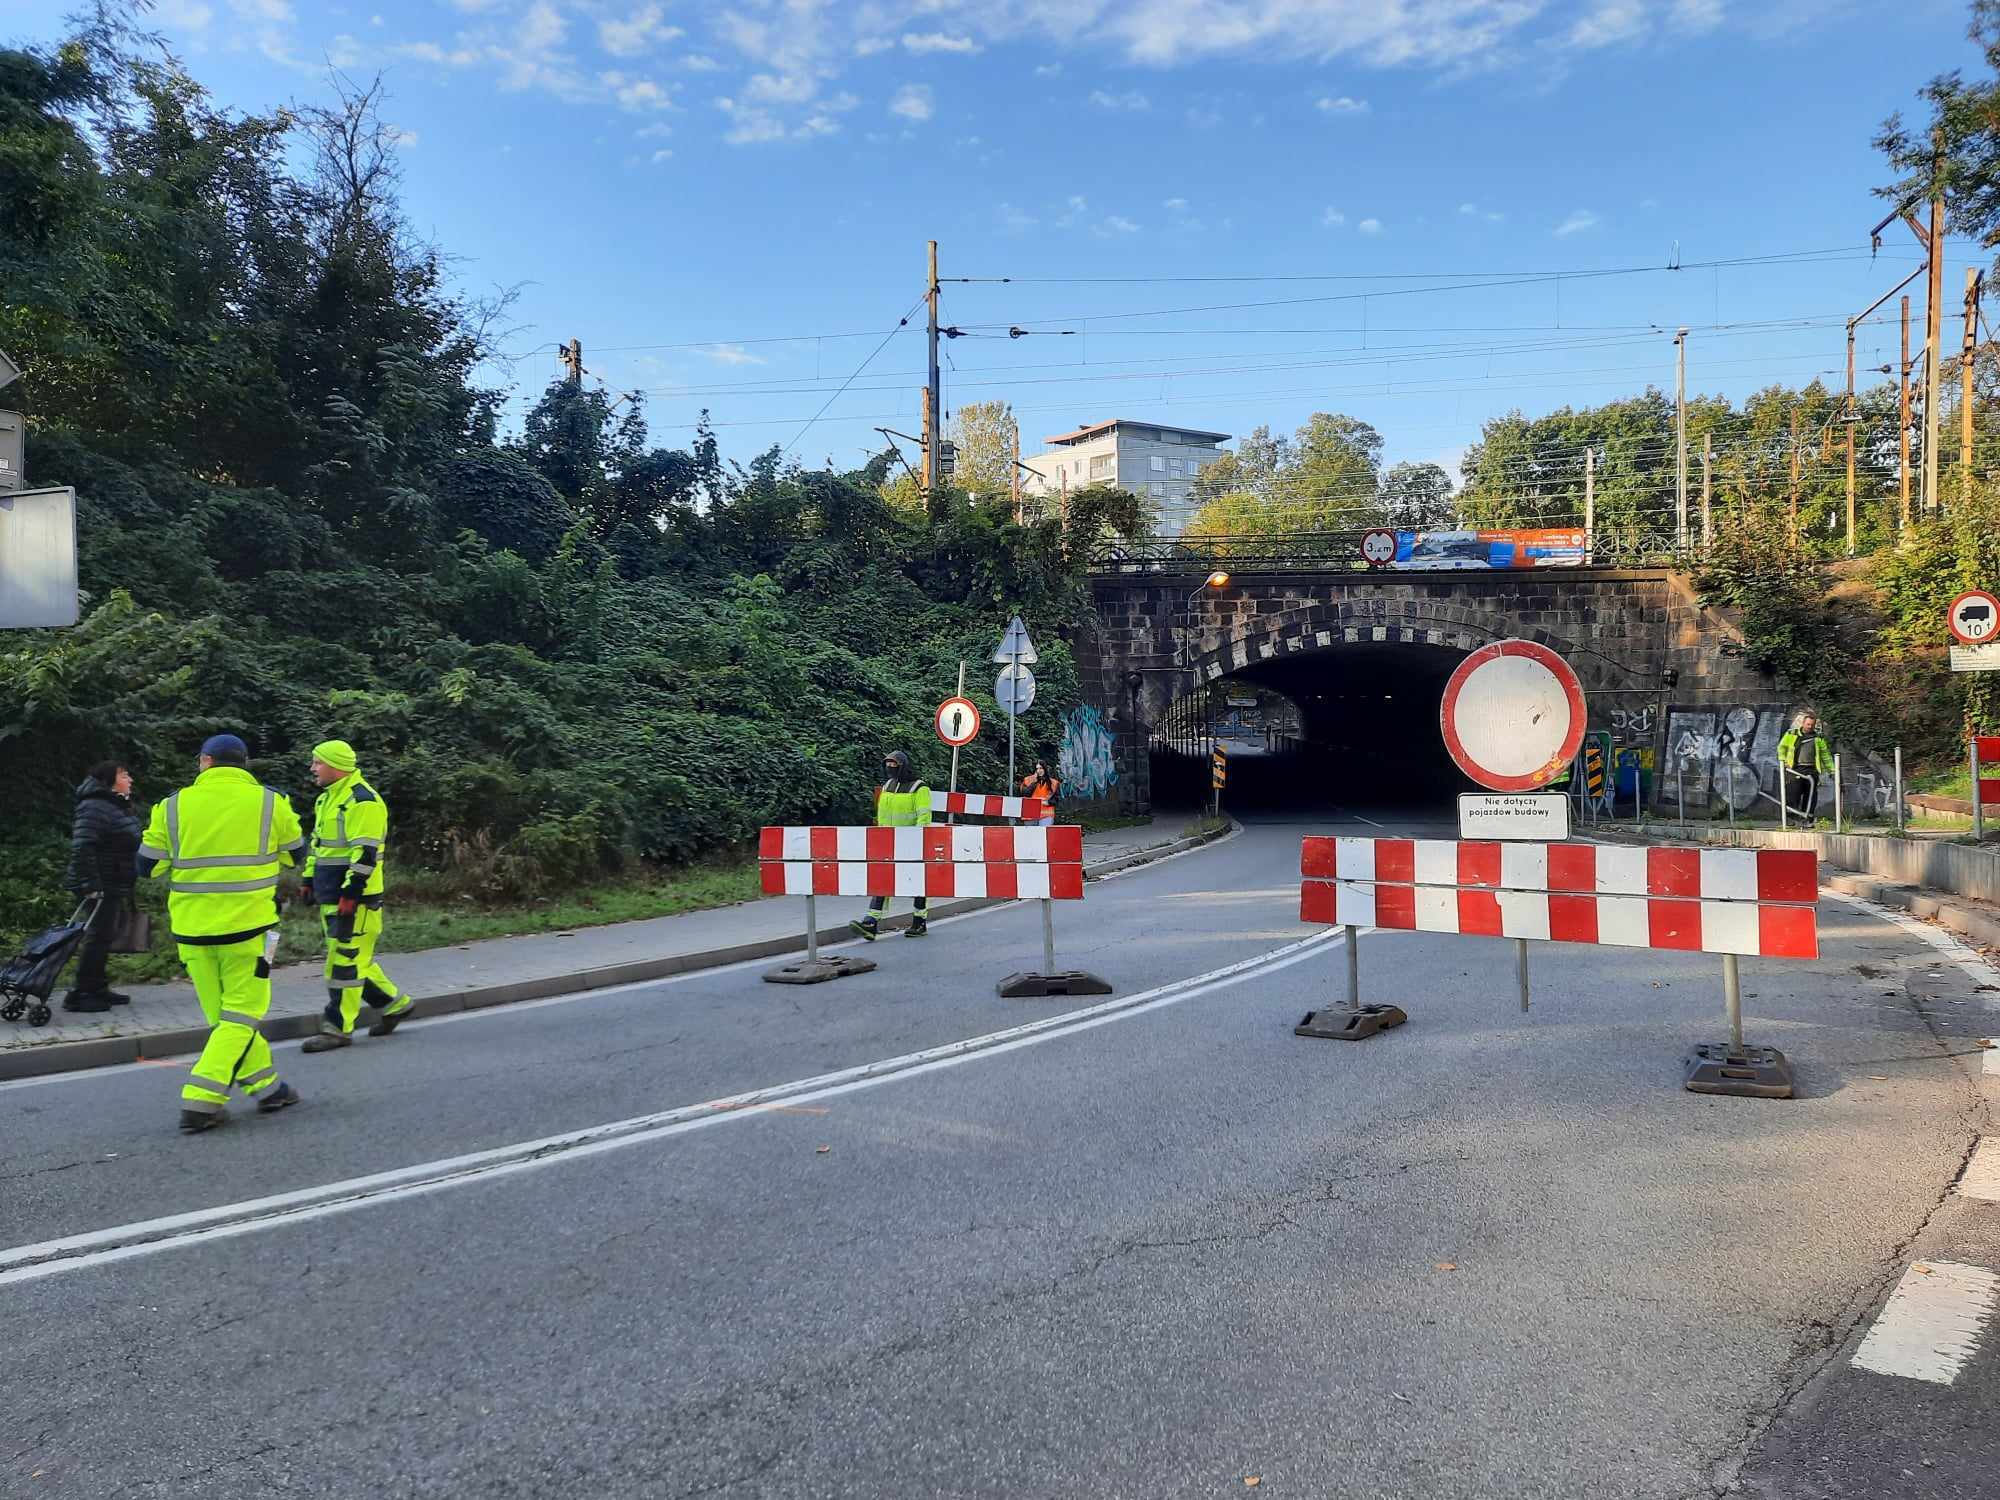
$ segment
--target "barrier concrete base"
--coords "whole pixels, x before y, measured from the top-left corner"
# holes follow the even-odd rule
[[[1042,998],[1056,996],[1079,996],[1108,995],[1114,992],[1112,986],[1099,976],[1083,971],[1064,971],[1052,973],[1016,973],[1002,980],[996,988],[1001,998]]]
[[[1793,1074],[1787,1058],[1777,1049],[1761,1047],[1732,1048],[1728,1043],[1697,1044],[1686,1060],[1685,1090],[1699,1093],[1764,1098],[1790,1098],[1794,1096]]]
[[[1363,1005],[1357,1009],[1329,1008],[1308,1012],[1294,1030],[1295,1036],[1358,1041],[1407,1023],[1407,1013],[1395,1005]]]
[[[878,967],[874,961],[856,957],[841,956],[812,959],[800,959],[764,973],[764,982],[796,985],[815,984],[872,971]]]

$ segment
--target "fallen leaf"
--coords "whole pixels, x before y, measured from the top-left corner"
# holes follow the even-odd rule
[[[1457,1263],[1448,1261],[1435,1263],[1436,1270],[1449,1272],[1458,1269]]]
[[[829,1154],[831,1150],[830,1145],[821,1145],[816,1148],[816,1154]]]
[[[1917,1273],[1927,1275],[1934,1274],[1933,1269],[1927,1265],[1921,1263],[1917,1263],[1911,1268]]]
[[[1989,1038],[1981,1038],[1977,1040],[1977,1045],[1984,1049],[1992,1049],[1996,1046],[1994,1040]]]
[[[1261,1483],[1261,1477],[1256,1475],[1245,1476],[1243,1481],[1244,1485],[1251,1488],[1258,1487]]]

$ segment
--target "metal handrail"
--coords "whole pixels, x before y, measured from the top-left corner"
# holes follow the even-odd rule
[[[1362,529],[1277,533],[1190,533],[1170,538],[1115,541],[1101,545],[1091,556],[1088,571],[1094,575],[1158,574],[1199,571],[1220,564],[1240,572],[1326,571],[1444,573],[1485,569],[1374,569],[1361,558]],[[1592,538],[1584,565],[1602,567],[1665,566],[1691,569],[1702,561],[1698,543],[1677,541],[1670,533],[1600,534]]]

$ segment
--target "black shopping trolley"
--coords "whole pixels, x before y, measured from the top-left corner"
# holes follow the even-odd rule
[[[32,938],[15,957],[0,966],[0,1021],[17,1022],[25,1018],[32,1027],[47,1025],[53,1013],[48,1001],[61,973],[82,940],[96,913],[99,897],[86,897],[67,923],[49,928]]]

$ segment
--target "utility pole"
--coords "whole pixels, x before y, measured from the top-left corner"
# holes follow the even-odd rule
[[[1688,518],[1685,386],[1685,349],[1689,329],[1684,326],[1678,329],[1675,339],[1677,355],[1676,391],[1676,545],[1684,549],[1688,542]]]
[[[928,244],[928,275],[926,299],[928,310],[928,379],[924,401],[924,485],[927,493],[934,491],[939,477],[937,458],[937,449],[942,438],[941,383],[938,353],[939,327],[939,286],[937,262],[937,243],[931,240]]]
[[[1901,338],[1899,426],[1899,495],[1901,532],[1906,535],[1911,525],[1911,479],[1910,300],[1906,294],[1901,300]]]
[[[1977,316],[1981,291],[1981,272],[1969,266],[1966,270],[1964,321],[1960,377],[1961,392],[1960,491],[1962,505],[1970,502],[1973,476],[1973,380]]]
[[[1944,205],[1941,183],[1943,145],[1941,128],[1937,133],[1930,206],[1927,253],[1929,261],[1927,331],[1925,358],[1923,474],[1922,510],[1927,517],[1935,515],[1939,506],[1938,471],[1940,424],[1940,366],[1943,271]]]
[[[1795,403],[1791,411],[1790,431],[1791,435],[1790,478],[1788,509],[1790,535],[1793,545],[1797,545],[1799,538],[1798,512],[1800,473],[1799,446],[1799,410]]]
[[[1850,322],[1847,328],[1846,359],[1846,396],[1842,417],[1846,426],[1845,483],[1846,517],[1846,552],[1851,558],[1856,552],[1856,431],[1858,420],[1855,404],[1855,324]]]
[[[1584,524],[1587,559],[1594,558],[1594,448],[1587,447],[1585,451],[1585,475]]]
[[[1011,458],[1010,473],[1012,506],[1014,522],[1017,527],[1022,524],[1022,508],[1020,482],[1021,466],[1019,456],[1020,449],[1018,419],[1014,423],[1011,447]]]
[[[1713,534],[1711,502],[1712,498],[1712,433],[1703,433],[1701,510],[1702,540],[1705,549],[1712,544]]]
[[[581,386],[584,373],[581,341],[573,338],[560,350],[559,357],[566,368],[568,381],[572,386]]]

